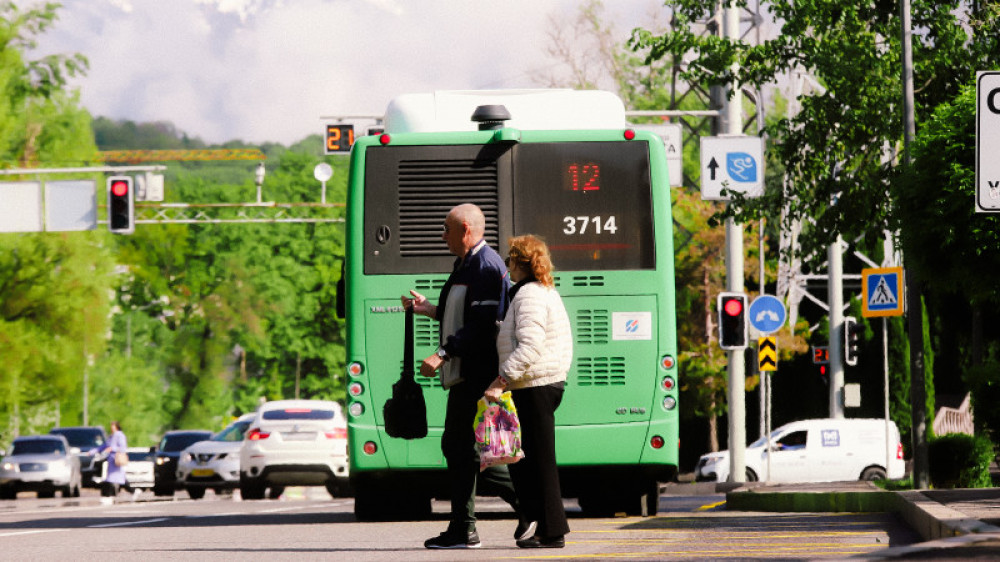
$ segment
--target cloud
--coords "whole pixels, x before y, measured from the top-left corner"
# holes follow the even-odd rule
[[[39,52],[80,52],[91,60],[89,75],[73,84],[81,89],[81,101],[94,115],[137,121],[169,121],[187,133],[213,143],[237,139],[288,144],[322,132],[322,115],[381,114],[389,100],[402,93],[448,89],[535,87],[529,72],[552,64],[545,54],[549,13],[572,15],[578,3],[571,0],[508,0],[501,2],[454,0],[65,0],[56,26],[39,39]],[[605,10],[619,19],[622,38],[645,17],[652,0],[617,0]]]

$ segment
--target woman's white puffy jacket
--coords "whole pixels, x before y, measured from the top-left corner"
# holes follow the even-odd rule
[[[497,340],[500,376],[506,380],[510,390],[548,385],[565,380],[572,363],[572,336],[570,322],[559,293],[553,288],[548,288],[537,282],[530,282],[523,285],[516,293],[501,325]]]

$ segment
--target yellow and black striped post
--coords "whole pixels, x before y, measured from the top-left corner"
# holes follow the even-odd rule
[[[777,354],[776,337],[772,336],[760,337],[758,341],[758,359],[760,371],[777,371]]]

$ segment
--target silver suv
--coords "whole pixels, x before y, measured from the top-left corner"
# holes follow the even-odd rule
[[[249,427],[240,450],[240,489],[242,497],[247,500],[262,499],[269,487],[271,499],[278,497],[286,486],[324,486],[332,496],[343,495],[348,488],[347,423],[341,407],[337,402],[318,400],[279,400],[261,405]]]
[[[202,499],[207,489],[211,488],[218,494],[235,489],[239,485],[240,459],[241,444],[255,414],[245,414],[208,440],[195,443],[183,451],[178,460],[177,479],[187,491],[192,499]]]

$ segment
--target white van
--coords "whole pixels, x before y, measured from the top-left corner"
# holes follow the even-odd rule
[[[747,446],[745,455],[746,481],[765,481],[777,483],[893,479],[901,479],[905,473],[902,444],[895,423],[890,421],[888,448],[886,441],[886,423],[884,419],[815,419],[791,422],[771,432],[771,455],[768,454],[766,438],[762,438]],[[700,458],[695,471],[696,480],[725,482],[728,478],[730,466],[728,450],[704,455]]]

